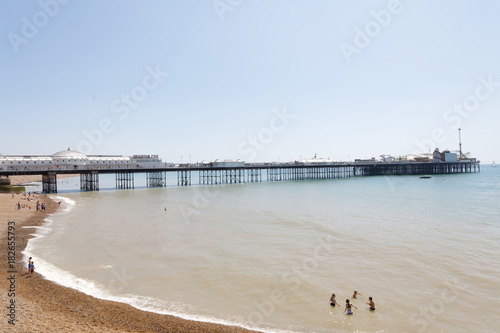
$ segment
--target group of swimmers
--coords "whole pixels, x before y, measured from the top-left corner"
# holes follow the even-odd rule
[[[352,309],[353,306],[356,310],[358,308],[352,304],[351,304],[349,299],[346,299],[346,304],[344,312],[348,315],[352,315],[353,314]],[[337,297],[333,293],[330,299],[330,305],[334,307],[336,306],[336,305],[340,307],[340,304],[337,303],[335,298]],[[372,297],[370,295],[369,300],[370,301],[365,304],[369,305],[371,311],[375,311],[375,304]],[[357,292],[358,291],[354,291],[352,298],[352,299],[356,299],[358,295],[362,296],[362,294]]]

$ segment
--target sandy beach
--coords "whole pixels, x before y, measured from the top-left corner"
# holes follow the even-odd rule
[[[11,181],[11,185],[21,185],[36,182],[41,182],[42,180],[42,176],[40,175],[19,175],[17,176],[11,176],[9,177]],[[70,178],[75,177],[79,177],[79,175],[77,174],[59,174],[58,176],[57,174],[57,179]]]
[[[28,241],[36,231],[33,227],[42,225],[45,217],[57,210],[58,204],[48,196],[37,194],[31,196],[31,209],[17,209],[17,202],[28,203],[22,193],[17,194],[0,194],[1,246],[1,258],[2,276],[0,284],[1,292],[1,303],[4,310],[0,326],[0,332],[11,332],[251,332],[242,328],[225,326],[214,324],[184,320],[176,317],[142,311],[125,304],[97,299],[73,289],[67,288],[46,280],[37,273],[35,264],[35,273],[30,274],[22,254]],[[9,224],[16,228],[10,231],[15,234],[15,264],[10,266],[8,256],[8,249],[7,238]],[[15,314],[15,325],[9,324],[10,319],[5,312],[11,301],[15,301],[15,310],[10,312]],[[43,212],[35,209],[37,200],[46,203],[47,210]]]

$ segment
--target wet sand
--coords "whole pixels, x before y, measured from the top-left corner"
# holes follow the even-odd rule
[[[110,301],[101,300],[84,294],[76,290],[64,287],[44,279],[36,271],[35,261],[35,273],[30,274],[27,269],[27,265],[21,253],[26,246],[27,240],[32,237],[36,230],[32,228],[22,228],[26,226],[40,226],[47,215],[57,210],[58,204],[48,196],[36,194],[34,200],[30,202],[32,209],[16,209],[18,200],[22,203],[27,203],[22,194],[15,194],[13,199],[11,194],[0,194],[0,218],[1,222],[0,237],[1,268],[2,272],[0,281],[2,314],[0,325],[0,332],[11,332],[251,332],[241,328],[186,320],[171,316],[152,313],[138,310],[129,305]],[[9,220],[15,222],[15,262],[13,268],[9,267],[7,242],[8,224]],[[11,300],[15,300],[15,325],[10,325],[5,311]],[[46,203],[47,210],[43,212],[35,209],[37,200]],[[12,275],[16,276],[12,286],[8,279]],[[8,292],[11,287],[15,288],[15,297]],[[13,270],[17,273],[7,273]]]

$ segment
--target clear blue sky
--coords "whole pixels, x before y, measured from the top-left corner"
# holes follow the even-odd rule
[[[248,0],[130,1],[64,0],[14,1],[0,0],[0,61],[0,99],[1,105],[0,154],[51,154],[69,147],[91,154],[158,154],[166,161],[198,161],[230,158],[257,161],[288,161],[317,155],[338,160],[377,157],[381,154],[399,155],[439,148],[458,149],[458,127],[462,128],[463,150],[485,162],[500,161],[500,19],[500,1],[449,1]]]

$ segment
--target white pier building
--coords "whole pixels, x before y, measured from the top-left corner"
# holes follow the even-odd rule
[[[156,155],[136,155],[132,156],[110,155],[86,155],[77,151],[68,149],[51,155],[35,155],[31,156],[21,155],[0,155],[0,171],[13,172],[56,171],[76,171],[118,169],[146,169],[165,168],[165,163]]]

